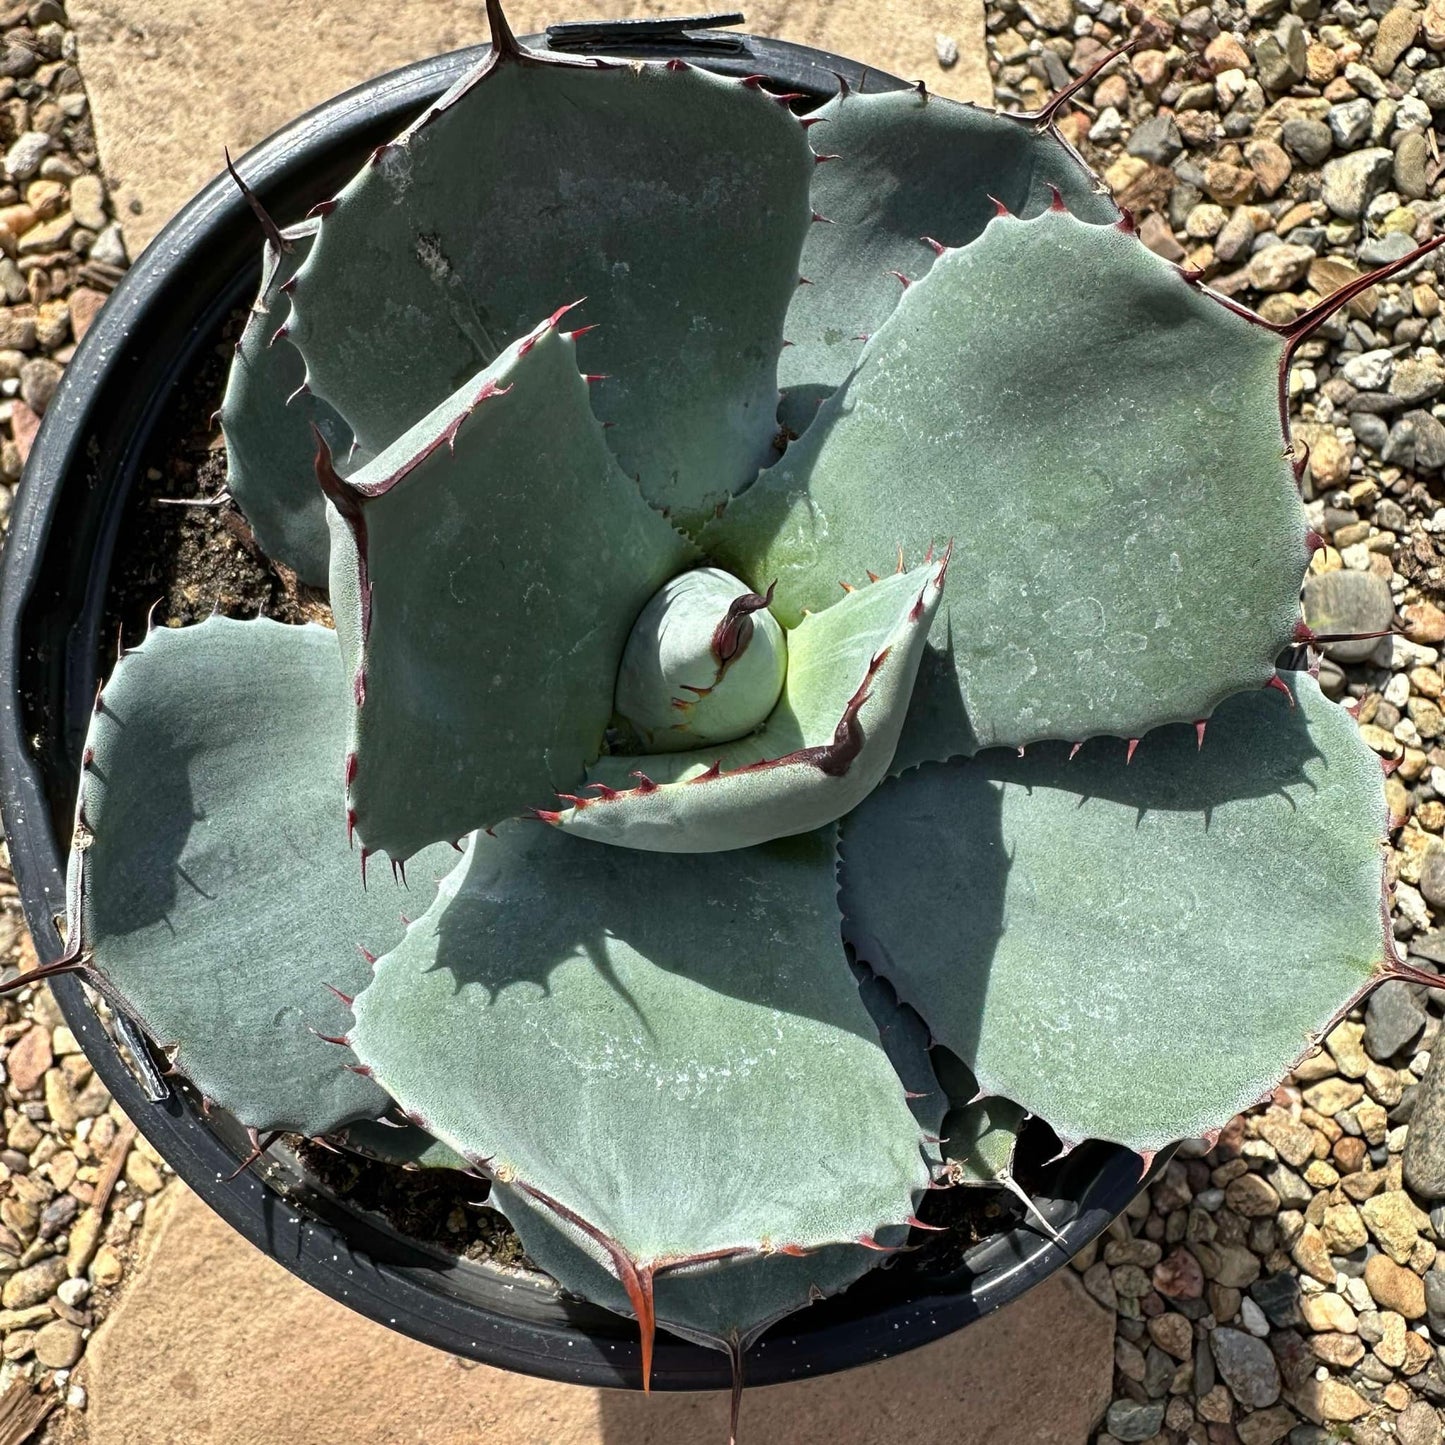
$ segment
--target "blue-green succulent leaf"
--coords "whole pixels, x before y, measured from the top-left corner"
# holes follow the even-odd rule
[[[879,1231],[904,1226],[930,1176],[928,1143],[852,975],[839,935],[832,831],[706,858],[597,847],[534,823],[515,821],[472,839],[466,858],[356,1000],[352,1044],[380,1084],[432,1133],[553,1219],[554,1226],[604,1262],[648,1328],[654,1280],[678,1270],[838,1244],[863,1253]],[[745,1336],[773,1316],[777,1297],[765,1289],[731,1322]],[[519,1223],[530,1249],[538,1234]]]
[[[977,239],[1001,205],[1022,218],[1036,215],[1051,206],[1054,188],[1079,219],[1101,223],[1115,222],[1120,214],[1096,179],[1053,128],[1042,130],[1015,117],[909,90],[875,94],[844,93],[817,110],[819,147],[839,158],[820,168],[813,187],[813,208],[828,220],[809,229],[800,268],[812,284],[798,287],[785,326],[790,345],[779,359],[779,381],[789,391],[783,415],[793,431],[803,431],[824,395],[844,382],[859,359],[864,340],[883,324],[903,294],[899,274],[915,281],[925,273],[936,255],[928,241],[959,248]]]
[[[562,298],[588,297],[587,320],[599,325],[586,350],[589,371],[599,374],[596,408],[611,424],[607,443],[649,499],[683,522],[699,520],[719,500],[746,484],[771,455],[777,424],[776,360],[811,213],[808,198],[815,158],[796,116],[756,86],[680,65],[572,62],[496,52],[393,142],[381,148],[331,204],[294,289],[292,335],[305,357],[310,385],[351,423],[363,445],[377,453],[486,366]]]
[[[1102,1137],[1145,1152],[1216,1129],[1273,1087],[1317,1036],[1392,965],[1393,953],[1380,919],[1386,811],[1379,765],[1348,716],[1305,674],[1291,674],[1294,706],[1272,689],[1238,695],[1220,706],[1199,749],[1194,728],[1172,726],[1144,738],[1131,762],[1119,742],[1094,741],[1072,761],[1062,745],[921,767],[885,784],[845,821],[841,903],[859,955],[889,980],[990,1094],[1003,1096],[1046,1120],[1066,1142]]]
[[[219,416],[227,452],[227,488],[252,527],[257,543],[268,556],[292,568],[304,583],[323,588],[328,579],[329,543],[324,497],[315,477],[313,426],[319,429],[334,453],[346,458],[352,442],[351,433],[332,407],[304,389],[305,364],[285,333],[290,304],[282,289],[308,254],[318,224],[314,219],[282,233],[293,249],[285,254],[266,244],[259,292],[238,342]]]
[[[322,461],[332,505],[332,604],[353,676],[352,732],[347,751],[348,807],[364,846],[404,859],[419,848],[519,814],[539,798],[576,786],[603,746],[620,658],[634,619],[651,594],[692,556],[689,544],[649,507],[609,454],[591,411],[570,335],[558,330],[560,313],[524,338],[365,467],[342,480]]]
[[[812,427],[699,537],[709,556],[753,585],[777,579],[774,610],[786,626],[806,607],[825,605],[837,578],[884,567],[896,543],[911,550],[957,537],[956,580],[934,626],[932,645],[952,663],[925,672],[946,694],[919,702],[934,724],[907,763],[988,746],[1112,734],[1132,739],[1162,722],[1204,719],[1226,695],[1264,683],[1293,634],[1306,555],[1306,523],[1287,459],[1276,397],[1285,340],[1200,292],[1130,233],[1051,210],[1030,221],[997,217],[970,246],[947,252],[906,293]]]
[[[383,949],[402,934],[401,910],[421,911],[435,895],[434,881],[453,855],[445,847],[414,859],[407,891],[380,877],[363,890],[357,857],[346,845],[340,771],[347,720],[347,680],[334,633],[324,628],[216,618],[188,629],[157,629],[120,661],[104,689],[88,735],[70,878],[70,937],[93,974],[120,995],[157,1044],[177,1047],[176,1064],[205,1095],[257,1130],[285,1129],[316,1137],[351,1119],[379,1115],[389,1103],[377,1086],[345,1066],[356,1058],[340,1043],[349,1022],[348,1009],[332,990],[354,995],[371,977],[359,945]]]
[[[826,610],[807,616],[788,633],[788,670],[781,699],[763,727],[750,737],[686,752],[604,757],[589,771],[590,793],[572,797],[566,809],[541,813],[543,819],[564,830],[598,842],[657,851],[704,852],[743,847],[818,828],[842,816],[866,797],[887,773],[907,711],[920,656],[942,594],[947,556],[904,573],[898,572],[847,593]]]

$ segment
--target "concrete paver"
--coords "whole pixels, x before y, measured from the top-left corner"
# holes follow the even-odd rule
[[[90,1393],[89,1445],[504,1445],[720,1445],[726,1438],[727,1404],[723,1395],[650,1397],[553,1384],[467,1363],[394,1334],[323,1297],[246,1243],[193,1195],[177,1186],[134,1283],[93,1340],[81,1375]],[[1113,1321],[1066,1270],[1013,1306],[948,1339],[893,1360],[829,1378],[753,1391],[744,1400],[744,1440],[755,1445],[1083,1445],[1109,1400]]]
[[[133,257],[185,200],[221,170],[223,145],[237,155],[302,112],[361,81],[424,57],[486,40],[484,10],[478,0],[184,0],[71,0],[69,11],[77,36],[102,162]],[[754,0],[743,8],[751,31],[850,55],[910,78],[925,78],[931,89],[959,100],[992,101],[983,40],[983,0]],[[674,15],[729,7],[666,3],[662,0],[509,0],[507,12],[517,34],[534,33],[559,20]],[[944,71],[935,55],[935,35],[953,35],[961,50],[958,62]]]

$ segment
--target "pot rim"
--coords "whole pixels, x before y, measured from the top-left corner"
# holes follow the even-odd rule
[[[200,192],[141,253],[80,344],[47,411],[18,490],[0,565],[0,799],[24,912],[44,963],[63,950],[55,920],[63,916],[70,794],[96,680],[101,620],[121,514],[171,390],[183,381],[225,317],[255,289],[255,221],[232,183],[222,175]],[[203,1117],[191,1097],[171,1088],[158,1100],[137,1077],[77,977],[51,983],[67,1021],[111,1094],[187,1185],[252,1243],[306,1282],[380,1323],[452,1353],[531,1375],[594,1386],[640,1386],[640,1352],[633,1324],[609,1312],[561,1299],[534,1276],[447,1257],[323,1193],[289,1156],[267,1160],[267,1184],[252,1169],[227,1179],[245,1148],[238,1129]],[[1058,1198],[1037,1200],[1064,1245],[1024,1226],[977,1245],[946,1289],[914,1275],[912,1292],[898,1289],[886,1268],[771,1329],[747,1356],[748,1381],[756,1385],[816,1376],[897,1354],[948,1334],[1017,1298],[1094,1240],[1142,1186],[1139,1157],[1120,1146],[1089,1143],[1060,1168]],[[360,85],[303,115],[249,151],[238,164],[254,191],[285,220],[318,198],[319,155],[344,179],[372,146],[392,135],[487,52],[478,46],[425,60]],[[761,74],[787,88],[827,97],[843,76],[854,89],[902,89],[905,82],[827,52],[744,34],[620,22],[588,29],[615,39],[614,54],[657,59],[679,56],[731,75]],[[727,1357],[659,1332],[651,1377],[657,1390],[727,1389],[731,1378]],[[246,256],[224,287],[215,286],[216,255],[228,250]]]

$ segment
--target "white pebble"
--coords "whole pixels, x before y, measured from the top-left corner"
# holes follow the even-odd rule
[[[67,1407],[78,1410],[84,1410],[88,1402],[87,1392],[82,1385],[72,1384],[68,1389],[65,1399]]]
[[[1374,391],[1383,389],[1388,382],[1394,366],[1394,355],[1390,350],[1381,348],[1354,356],[1343,362],[1340,369],[1346,380],[1361,390]]]
[[[1427,131],[1432,124],[1432,113],[1426,101],[1414,96],[1407,96],[1401,100],[1395,115],[1394,123],[1397,130],[1413,126]]]
[[[1381,640],[1391,645],[1389,665],[1395,671],[1406,670],[1419,666],[1430,666],[1439,660],[1439,653],[1436,648],[1411,642],[1399,634],[1394,634],[1390,638]]]
[[[1342,548],[1341,557],[1345,568],[1351,570],[1368,571],[1370,563],[1370,554],[1367,547],[1363,542]]]
[[[1348,1279],[1344,1293],[1352,1306],[1358,1311],[1374,1310],[1376,1305],[1363,1279],[1357,1277]]]
[[[1102,109],[1089,132],[1089,138],[1097,143],[1108,143],[1118,139],[1122,132],[1122,119],[1117,109],[1108,105]]]
[[[1259,1338],[1265,1338],[1269,1334],[1270,1328],[1269,1322],[1260,1307],[1251,1299],[1246,1296],[1241,1301],[1240,1310],[1241,1320],[1248,1333]]]
[[[90,1292],[91,1288],[90,1282],[82,1277],[64,1280],[57,1288],[56,1293],[63,1303],[71,1308],[77,1308]]]
[[[11,145],[4,158],[4,168],[10,179],[21,180],[33,176],[39,168],[41,161],[50,149],[52,141],[46,132],[28,131],[21,134]]]
[[[1396,708],[1404,707],[1409,697],[1410,689],[1408,676],[1403,673],[1397,673],[1392,675],[1389,682],[1384,689],[1383,696],[1386,701]]]

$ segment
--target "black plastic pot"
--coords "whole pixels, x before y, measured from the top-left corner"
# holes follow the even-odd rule
[[[156,461],[167,411],[214,344],[227,317],[254,294],[261,242],[254,218],[230,181],[218,179],[186,207],[139,258],[80,345],[44,420],[14,507],[0,573],[0,795],[15,875],[42,961],[62,952],[54,921],[63,911],[65,861],[82,743],[97,680],[107,663],[99,631],[122,512],[136,477]],[[102,1080],[181,1178],[242,1234],[305,1281],[382,1323],[450,1352],[535,1375],[603,1386],[638,1386],[639,1356],[634,1326],[612,1314],[559,1299],[546,1283],[433,1252],[325,1192],[290,1155],[274,1150],[264,1180],[253,1170],[227,1181],[245,1147],[239,1130],[225,1118],[204,1119],[189,1097],[136,1075],[76,979],[55,982],[61,1007]],[[1040,1206],[1067,1241],[1062,1248],[1027,1226],[992,1238],[940,1274],[909,1263],[875,1271],[852,1290],[786,1321],[761,1341],[748,1362],[749,1382],[767,1383],[822,1374],[898,1353],[956,1330],[1018,1297],[1099,1234],[1138,1188],[1139,1160],[1123,1149],[1087,1145],[1044,1173]],[[480,57],[480,47],[424,62],[363,85],[301,118],[245,156],[241,169],[273,214],[285,224],[336,189],[374,146],[391,136]],[[763,74],[781,90],[828,96],[844,75],[856,89],[894,89],[904,83],[823,52],[737,34],[685,30],[680,22],[559,27],[548,34],[553,48],[605,45],[621,54],[686,57],[730,74]],[[730,1373],[724,1356],[662,1336],[656,1352],[652,1383],[660,1389],[727,1388]]]

